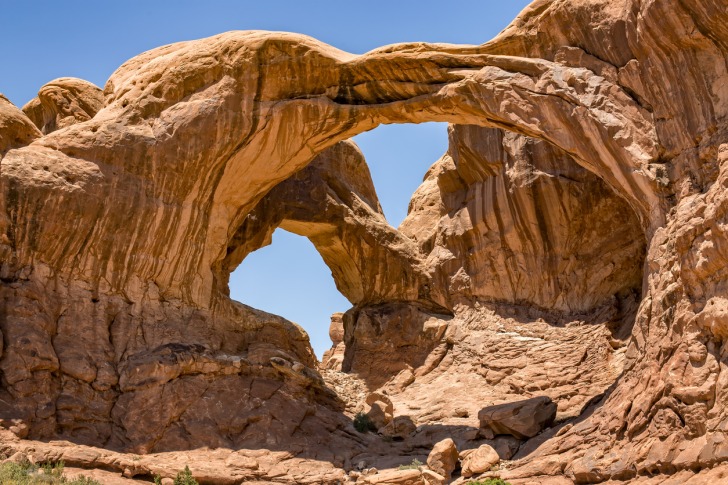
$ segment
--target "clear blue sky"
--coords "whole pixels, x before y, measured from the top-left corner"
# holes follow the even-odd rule
[[[173,42],[204,37],[231,30],[261,29],[305,33],[351,53],[361,53],[390,43],[416,41],[480,44],[495,36],[530,2],[525,0],[498,1],[474,0],[451,1],[399,0],[356,2],[325,0],[190,1],[186,0],[150,1],[64,1],[0,0],[3,24],[0,34],[0,91],[19,107],[29,101],[43,84],[58,77],[69,76],[86,79],[102,87],[112,72],[127,59],[146,50]],[[278,230],[274,236],[273,244],[252,254],[231,277],[231,293],[234,298],[258,308],[284,316],[302,325],[308,331],[317,356],[329,347],[328,328],[330,313],[348,310],[350,305],[336,290],[329,270],[307,240]],[[432,123],[421,125],[384,126],[356,138],[370,165],[375,185],[388,220],[395,226],[404,218],[410,196],[428,168],[446,150],[446,125]]]

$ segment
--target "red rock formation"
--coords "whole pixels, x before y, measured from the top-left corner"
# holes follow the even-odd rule
[[[29,102],[23,107],[23,111],[43,133],[47,134],[58,129],[78,123],[90,120],[104,106],[102,90],[93,84],[83,80],[74,78],[60,78],[46,84],[38,91],[38,96]]]
[[[546,394],[557,404],[558,426],[522,445],[514,438],[489,442],[499,454],[520,458],[498,474],[514,482],[592,483],[667,474],[696,483],[714,483],[725,475],[727,293],[728,133],[728,11],[720,0],[613,1],[595,0],[537,0],[495,39],[478,47],[402,43],[355,57],[300,35],[241,31],[163,47],[132,58],[113,74],[100,97],[93,85],[67,79],[45,87],[23,113],[0,97],[0,245],[1,417],[32,439],[63,438],[100,447],[142,453],[219,447],[217,452],[194,451],[210,481],[254,479],[304,483],[340,482],[359,459],[384,469],[448,436],[468,447],[478,447],[476,415],[485,406]],[[358,397],[334,394],[320,376],[306,334],[294,324],[228,299],[228,274],[280,226],[311,238],[330,267],[339,288],[355,306],[344,317],[345,371],[353,372],[367,388],[389,394],[395,422],[408,415],[418,432],[402,445],[355,433],[344,413]],[[379,123],[453,122],[449,152],[429,170],[399,231],[385,224],[362,156],[346,139]],[[7,429],[1,451],[30,453],[116,468],[130,476],[158,471],[151,459],[136,465],[108,450],[67,449],[19,440]],[[427,480],[419,470],[363,481]]]

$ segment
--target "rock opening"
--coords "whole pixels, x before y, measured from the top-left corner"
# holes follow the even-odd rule
[[[281,229],[274,231],[271,244],[248,255],[242,263],[230,276],[230,295],[233,299],[262,310],[279,315],[300,325],[305,329],[309,337],[314,351],[319,359],[331,344],[328,333],[330,317],[333,313],[346,311],[351,305],[337,290],[330,271],[309,241],[302,237]]]

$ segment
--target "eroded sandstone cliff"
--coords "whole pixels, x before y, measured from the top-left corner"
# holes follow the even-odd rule
[[[480,46],[401,44],[354,56],[298,34],[237,32],[158,48],[131,59],[114,73],[102,91],[85,81],[63,78],[48,84],[22,111],[0,96],[0,279],[0,345],[2,451],[124,471],[126,476],[170,475],[186,459],[197,460],[197,477],[212,482],[334,483],[361,478],[364,483],[393,483],[351,473],[360,461],[384,469],[427,454],[436,442],[451,437],[460,449],[490,444],[509,465],[493,472],[515,483],[595,483],[609,481],[716,483],[726,476],[728,239],[728,10],[723,0],[537,0],[494,40]],[[330,267],[338,288],[354,305],[342,318],[336,357],[320,372],[304,331],[295,324],[228,299],[227,277],[247,254],[268,243],[277,226],[310,238]],[[348,138],[382,123],[450,121],[450,147],[427,173],[400,228],[392,228],[383,217],[364,159]],[[556,424],[532,440],[483,433],[477,415],[484,407],[545,395],[556,404]],[[382,437],[355,432],[350,417],[367,406],[383,408]],[[77,446],[33,441],[65,439]],[[432,479],[413,471],[412,481]]]

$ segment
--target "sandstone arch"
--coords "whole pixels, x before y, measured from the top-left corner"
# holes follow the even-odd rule
[[[228,239],[258,198],[331,144],[384,122],[410,122],[440,120],[500,126],[549,139],[595,171],[631,202],[647,227],[660,221],[661,206],[657,201],[653,163],[657,157],[654,133],[645,111],[617,87],[596,80],[592,71],[564,67],[553,63],[481,54],[478,48],[406,47],[355,58],[311,40],[288,34],[252,33],[229,33],[205,41],[177,44],[146,53],[126,63],[111,78],[105,90],[107,106],[87,125],[76,125],[61,133],[52,133],[38,143],[79,160],[95,160],[88,168],[104,186],[98,167],[104,166],[123,174],[145,191],[151,207],[133,207],[143,220],[154,220],[155,200],[164,199],[167,212],[156,224],[125,236],[134,242],[135,255],[164,244],[167,258],[177,255],[175,264],[153,264],[154,255],[145,255],[143,263],[130,262],[122,250],[108,258],[114,286],[127,284],[132,275],[153,278],[168,292],[209,306],[212,276],[208,269],[224,257]],[[272,82],[285,73],[296,73],[291,85]],[[62,254],[48,254],[52,245],[49,241],[43,259],[53,264]],[[22,152],[6,157],[6,165],[23,159]],[[583,131],[577,135],[569,131],[575,118]],[[530,121],[537,112],[543,112],[541,127]],[[190,138],[191,133],[209,133],[213,136]],[[197,247],[193,252],[182,249],[192,241]],[[158,173],[175,173],[175,177],[159,177]],[[106,198],[114,199],[114,187],[108,192]],[[510,104],[506,114],[500,103]]]
[[[113,75],[104,90],[104,107],[91,119],[41,136],[29,118],[0,98],[2,167],[2,333],[11,346],[2,347],[3,414],[19,414],[31,423],[31,437],[68,436],[88,443],[147,450],[196,447],[195,435],[213,436],[210,446],[241,446],[262,441],[265,428],[280,439],[315,421],[325,429],[338,429],[337,404],[315,373],[310,349],[300,331],[281,319],[229,301],[224,295],[228,248],[247,217],[268,192],[338,142],[380,123],[442,121],[500,128],[550,142],[603,180],[632,207],[648,239],[642,299],[626,356],[625,373],[594,412],[548,442],[509,473],[512,478],[565,474],[580,484],[659,473],[693,473],[725,463],[725,291],[726,147],[728,18],[720,1],[613,2],[597,1],[537,1],[494,41],[477,47],[405,44],[355,57],[301,36],[257,32],[235,33],[160,48],[130,60]],[[243,401],[240,421],[218,413],[206,420],[204,399],[231,395]],[[152,427],[135,418],[139,404],[155,398],[165,413]],[[137,380],[140,370],[157,369],[147,380]]]
[[[342,142],[326,150],[305,168],[271,189],[247,216],[231,241],[226,259],[222,263],[221,274],[229,273],[251,252],[270,242],[273,231],[279,227],[310,239],[331,270],[339,291],[354,305],[377,303],[390,300],[421,301],[424,305],[437,306],[438,297],[427,291],[430,278],[424,273],[423,256],[413,241],[402,235],[385,220],[368,168],[360,151],[353,142]],[[440,304],[445,305],[441,295]]]

